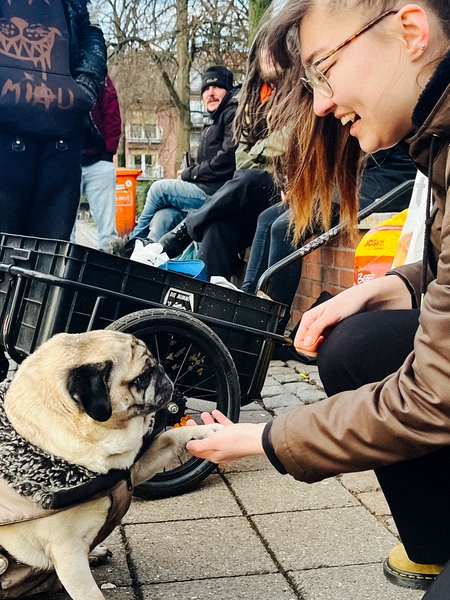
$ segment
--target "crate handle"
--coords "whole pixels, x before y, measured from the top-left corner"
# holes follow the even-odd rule
[[[13,251],[16,253],[10,255],[10,257],[14,262],[15,260],[22,261],[28,261],[30,258],[32,254],[32,250],[29,249],[17,248]]]

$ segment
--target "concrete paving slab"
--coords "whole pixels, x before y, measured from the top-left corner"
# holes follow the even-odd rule
[[[265,470],[269,471],[273,471],[273,467],[267,458],[262,456],[252,456],[238,461],[234,461],[226,464],[220,465],[219,470],[222,474],[237,472],[262,471]]]
[[[323,510],[309,510],[297,512],[252,516],[253,522],[284,570],[299,570],[332,566],[358,565],[383,561],[398,540],[380,523],[362,507],[350,507],[348,508],[334,508]]]
[[[239,422],[257,423],[268,422],[272,417],[269,411],[259,405],[254,403],[255,408],[251,410],[247,407],[241,407]]]
[[[390,510],[386,500],[382,492],[380,491],[376,491],[374,492],[365,492],[361,493],[358,497],[359,499],[370,512],[378,517],[384,517],[390,515]]]
[[[338,479],[349,491],[358,494],[358,493],[376,491],[380,489],[378,481],[373,471],[362,471],[364,472],[342,474]]]
[[[218,600],[295,600],[297,596],[281,574],[270,574],[268,575],[252,575],[244,577],[229,577],[200,580],[185,582],[166,583],[146,586],[141,589],[143,600],[169,600],[173,599],[180,600],[207,600],[211,599]]]
[[[241,512],[237,503],[228,490],[227,486],[219,475],[212,474],[196,489],[186,494],[155,500],[142,500],[138,498],[134,498],[130,508],[123,520],[123,524],[136,523],[162,523],[172,521],[181,521],[231,516],[241,516]]]
[[[251,515],[292,511],[355,506],[359,506],[359,502],[334,479],[328,479],[322,482],[311,485],[295,481],[292,477],[284,477],[272,469],[267,471],[247,473],[236,473],[225,476],[240,503],[244,506],[247,514]]]
[[[410,590],[392,585],[383,577],[381,564],[367,564],[358,566],[349,566],[315,569],[305,571],[289,573],[298,589],[299,597],[303,600],[420,600],[425,592]]]
[[[129,544],[130,554],[139,581],[143,584],[194,580],[200,578],[235,577],[247,575],[277,573],[277,568],[258,536],[244,517],[230,517],[226,518],[179,522],[171,524],[157,523],[124,526]]]

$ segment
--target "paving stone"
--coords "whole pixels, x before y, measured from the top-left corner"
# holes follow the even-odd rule
[[[381,517],[390,515],[390,509],[382,491],[377,491],[373,492],[365,492],[358,495],[358,498],[367,509],[373,514]]]
[[[365,564],[382,561],[388,555],[390,550],[398,541],[377,519],[361,506],[344,508],[333,508],[322,510],[303,510],[295,512],[257,515],[252,518],[260,533],[285,570],[315,569],[325,567]]]
[[[343,485],[353,493],[359,493],[379,490],[380,488],[378,481],[373,471],[362,471],[364,472],[342,474],[339,478]]]
[[[299,376],[298,374],[292,371],[291,372],[285,373],[275,374],[274,377],[275,380],[282,384],[293,383],[300,383]]]
[[[199,487],[188,493],[167,498],[152,500],[145,500],[138,498],[134,498],[131,507],[123,519],[123,524],[136,523],[159,523],[163,522],[213,518],[225,516],[239,516],[241,512],[235,500],[227,491],[226,485],[220,476],[213,473],[204,480]]]
[[[268,387],[264,387],[262,391],[262,395],[263,405],[265,399],[270,397],[283,394],[286,391],[284,386],[280,384],[276,384],[278,385],[272,385]]]
[[[270,376],[275,378],[276,376],[285,374],[292,371],[285,365],[287,364],[283,363],[279,366],[277,366],[270,369]]]
[[[283,386],[285,392],[293,394],[298,397],[300,401],[306,404],[311,404],[323,400],[326,396],[324,392],[306,383],[300,383],[294,384],[288,383]]]
[[[244,405],[240,407],[240,414],[244,413],[250,415],[244,419],[248,421],[250,417],[251,413],[256,412],[261,410],[261,404],[259,400],[258,401],[254,401],[248,404]]]
[[[269,373],[264,382],[264,384],[263,389],[270,386],[277,385],[278,383],[275,378],[270,375],[270,373]]]
[[[299,597],[303,600],[421,600],[424,592],[410,590],[392,585],[385,578],[382,572],[382,562],[374,564],[366,564],[355,566],[345,566],[315,569],[305,571],[289,573],[298,589]]]
[[[173,524],[161,523],[126,525],[125,529],[130,549],[130,553],[139,581],[143,584],[194,580],[199,578],[238,577],[249,575],[276,573],[277,568],[264,547],[261,540],[244,517],[225,518],[188,521],[181,521]]]
[[[277,573],[266,575],[251,575],[243,577],[226,577],[207,579],[202,579],[186,582],[165,583],[142,587],[143,600],[168,600],[172,599],[179,600],[273,600],[296,600],[297,596],[282,575]]]
[[[281,394],[264,398],[263,401],[264,405],[267,410],[272,410],[277,409],[281,407],[288,407],[292,408],[301,404],[298,397],[292,394],[286,393],[281,393]]]
[[[292,477],[281,475],[273,469],[262,472],[258,471],[247,473],[224,474],[239,503],[246,507],[246,513],[250,515],[270,513],[288,512],[301,510],[305,511],[317,509],[342,507],[359,506],[359,502],[335,479],[331,478],[312,485],[296,481]],[[266,491],[270,489],[270,495]]]
[[[280,360],[272,360],[270,363],[269,370],[269,374],[274,370],[280,367],[285,367],[286,363],[284,361]]]
[[[274,471],[273,467],[266,456],[251,456],[240,460],[223,464],[219,466],[219,471],[224,474],[239,472],[245,473],[251,471]]]

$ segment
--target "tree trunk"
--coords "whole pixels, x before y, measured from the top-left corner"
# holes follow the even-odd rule
[[[177,139],[176,164],[176,170],[180,169],[183,154],[190,151],[190,134],[191,130],[190,111],[190,90],[189,75],[191,67],[191,60],[189,46],[188,0],[177,0],[176,4],[177,8],[177,23],[176,30],[178,73],[176,83],[177,94],[180,102],[179,107],[179,127]]]
[[[271,4],[271,0],[249,0],[249,9],[248,13],[249,23],[249,45],[250,45],[259,27],[260,22],[263,15],[266,10]]]

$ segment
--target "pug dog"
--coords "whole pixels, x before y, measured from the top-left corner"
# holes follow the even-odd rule
[[[180,456],[188,455],[185,447],[188,440],[204,438],[218,428],[214,425],[173,428],[160,433],[150,442],[155,412],[170,401],[173,385],[143,342],[129,334],[106,330],[76,334],[58,334],[42,345],[22,363],[12,381],[5,381],[0,386],[0,598],[12,598],[44,591],[53,591],[62,585],[73,600],[103,600],[104,596],[96,584],[90,569],[89,554],[117,525],[129,507],[133,486],[146,481]]]

